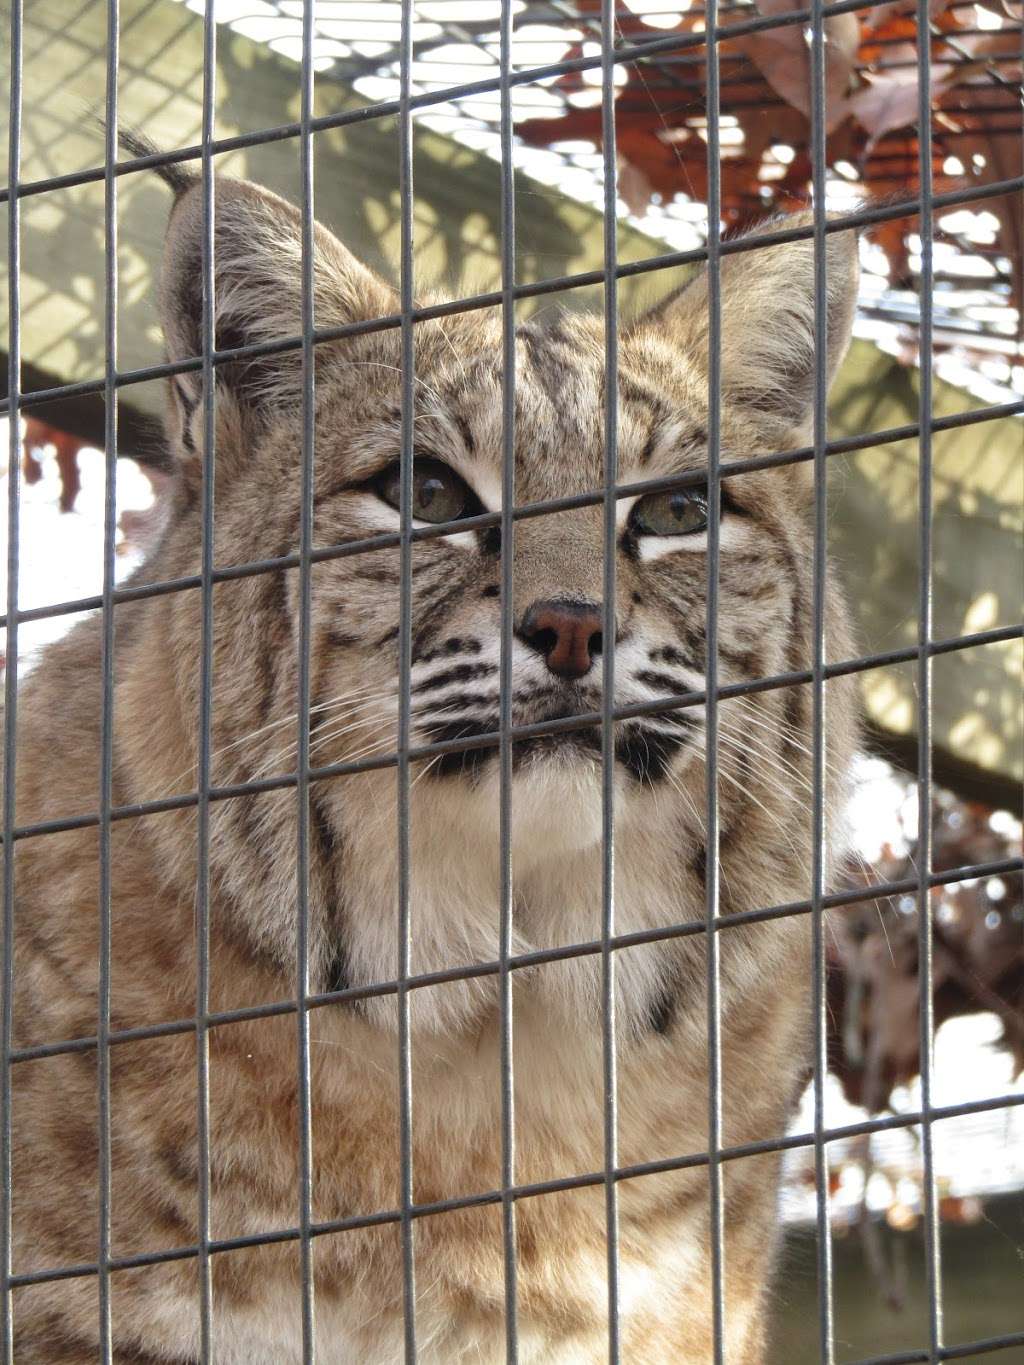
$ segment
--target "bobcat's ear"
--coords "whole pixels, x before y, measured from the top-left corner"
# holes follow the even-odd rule
[[[815,371],[814,296],[814,242],[808,238],[773,246],[726,254],[721,257],[721,368],[723,401],[738,405],[793,429],[805,429],[812,419]],[[826,235],[826,381],[830,385],[849,345],[859,274],[856,232],[850,230]],[[708,302],[707,269],[653,310],[652,317],[658,319],[693,362],[706,372]],[[790,226],[808,226],[814,221],[808,212],[763,225],[752,236]]]
[[[297,337],[302,331],[302,228],[299,210],[276,195],[249,182],[218,178],[215,183],[214,276],[217,351]],[[203,304],[203,201],[200,181],[184,184],[176,200],[167,232],[160,295],[162,325],[171,362],[201,355]],[[348,251],[330,232],[316,223],[314,233],[314,322],[318,329],[386,315],[396,309],[393,291]],[[297,349],[217,365],[217,387],[230,393],[242,410],[258,417],[301,400],[301,358]],[[203,386],[199,372],[177,374],[173,386],[186,434]]]

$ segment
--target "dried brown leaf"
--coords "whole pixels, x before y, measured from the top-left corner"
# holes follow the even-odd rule
[[[42,469],[36,452],[53,446],[61,483],[59,503],[61,512],[68,512],[73,509],[80,487],[80,476],[78,466],[78,454],[85,442],[73,435],[53,426],[42,419],[29,415],[25,420],[23,439],[23,466],[27,482],[34,483],[42,476]]]
[[[788,103],[809,117],[811,110],[811,52],[801,22],[779,28],[745,35],[735,41],[735,45],[755,63],[769,84]],[[860,38],[859,22],[854,14],[841,14],[825,20],[825,79],[826,127],[829,132],[845,117],[845,98],[851,82]],[[765,17],[784,14],[801,8],[799,0],[758,0],[757,9]]]
[[[641,166],[627,160],[620,155],[618,162],[617,188],[619,196],[626,204],[630,212],[639,218],[644,214],[652,199],[652,184]]]
[[[894,76],[865,76],[866,84],[846,101],[846,108],[869,134],[868,151],[885,134],[896,129],[914,126],[918,121],[919,85],[916,71],[906,71]],[[952,67],[936,64],[931,69],[933,98],[938,98],[946,87],[950,78]]]
[[[879,29],[896,17],[916,15],[917,0],[893,0],[893,3],[882,5],[868,11],[864,18],[864,25],[867,30],[872,31]],[[929,0],[929,13],[933,21],[950,6],[951,0]]]

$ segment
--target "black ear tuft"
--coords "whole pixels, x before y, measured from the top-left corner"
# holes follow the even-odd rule
[[[198,183],[199,177],[180,162],[156,162],[153,167],[154,172],[163,180],[178,198]],[[118,125],[118,140],[120,147],[134,158],[158,157],[163,154],[151,140],[138,130],[124,125]]]

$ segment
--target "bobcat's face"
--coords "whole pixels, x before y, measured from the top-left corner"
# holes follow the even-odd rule
[[[501,529],[487,527],[416,540],[412,552],[410,745],[491,736],[490,742],[420,759],[412,772],[423,804],[461,802],[475,826],[497,828],[501,649]],[[604,511],[597,503],[514,521],[510,720],[518,727],[601,710],[604,683]],[[616,505],[614,695],[618,709],[704,688],[708,509],[705,483],[675,490],[621,498]],[[502,503],[502,347],[498,319],[462,320],[418,328],[413,521],[415,528],[500,511]],[[389,547],[317,566],[314,593],[317,618],[336,645],[320,662],[312,743],[318,766],[396,749],[399,711],[400,551]],[[600,491],[604,478],[605,367],[600,322],[568,316],[553,327],[523,326],[519,332],[516,363],[515,486],[518,506]],[[805,527],[784,501],[797,479],[786,472],[726,482],[721,507],[719,660],[721,680],[732,682],[785,669],[784,630],[765,633],[765,621],[783,623],[792,603],[794,557],[806,553]],[[392,338],[391,364],[338,366],[318,417],[317,460],[322,469],[315,531],[318,544],[345,543],[399,532],[398,338]],[[623,338],[619,370],[618,480],[620,484],[703,470],[706,464],[706,382],[700,370],[650,324]],[[528,791],[532,831],[548,826],[547,842],[600,839],[600,726],[518,739],[511,749],[517,790]],[[703,707],[692,706],[619,721],[615,725],[616,798],[622,817],[648,820],[703,751]],[[726,422],[726,457],[750,452],[742,429]]]
[[[700,704],[646,714],[644,704],[705,688],[708,572],[706,291],[702,275],[619,336],[617,466],[619,486],[692,473],[685,487],[625,496],[616,501],[614,642],[605,637],[604,514],[606,379],[602,323],[585,315],[520,326],[516,340],[513,450],[516,506],[567,499],[569,507],[515,519],[510,548],[497,525],[474,526],[471,518],[501,512],[504,452],[502,323],[498,309],[415,323],[412,514],[415,530],[454,523],[411,544],[408,751],[410,870],[416,898],[413,970],[429,971],[496,956],[499,883],[502,557],[512,549],[509,720],[518,728],[600,713],[608,663],[612,663],[615,708],[637,711],[614,722],[612,762],[621,923],[644,927],[699,913],[704,894],[705,714]],[[375,981],[394,976],[402,787],[394,757],[402,747],[400,483],[402,350],[398,328],[366,329],[367,320],[395,316],[396,295],[318,227],[315,260],[315,324],[348,332],[316,345],[312,569],[309,596],[310,762],[314,770],[348,764],[348,774],[310,785],[313,979]],[[811,655],[812,548],[806,468],[782,467],[725,479],[721,491],[716,658],[720,685],[807,669]],[[512,742],[511,845],[519,948],[593,938],[599,929],[603,826],[601,725],[593,720],[577,729],[553,727]],[[721,455],[725,461],[794,446],[807,438],[814,370],[812,243],[801,241],[722,259]],[[217,563],[295,555],[301,522],[302,370],[295,347],[217,366]],[[294,770],[302,607],[300,575],[292,569],[218,588],[213,735],[213,781],[224,786]],[[766,690],[719,704],[718,785],[723,856],[742,839],[744,869],[768,868],[780,887],[795,885],[809,855],[810,696],[796,688]],[[296,211],[255,186],[227,181],[217,187],[216,263],[219,348],[292,338],[301,330],[300,231]],[[217,807],[213,856],[246,928],[288,961],[293,939],[295,796],[287,789]],[[184,190],[172,218],[164,283],[164,324],[172,357],[199,353],[200,196]],[[194,372],[176,378],[173,432],[182,454],[181,494],[167,544],[180,547],[175,573],[196,564],[203,437],[202,389]],[[833,372],[846,346],[856,278],[853,241],[830,236],[827,364]],[[197,714],[198,601],[176,631],[183,714]],[[619,978],[642,1016],[669,967],[666,955],[632,984],[625,964]],[[449,985],[454,1021],[488,1000],[493,981]],[[846,644],[841,601],[828,607],[833,658]],[[851,727],[833,720],[830,733],[843,770]],[[593,994],[595,962],[564,968]],[[415,1001],[435,1021],[424,990]]]

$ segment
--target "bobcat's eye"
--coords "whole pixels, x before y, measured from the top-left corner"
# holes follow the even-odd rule
[[[437,524],[476,515],[483,510],[479,500],[466,483],[451,467],[435,458],[415,459],[413,467],[412,514],[413,519]],[[396,509],[400,509],[401,477],[400,463],[396,461],[376,481],[376,491],[383,500]]]
[[[642,535],[667,536],[696,534],[706,529],[708,522],[708,504],[705,490],[694,488],[670,491],[648,495],[640,499],[632,508],[631,519],[635,531]]]

